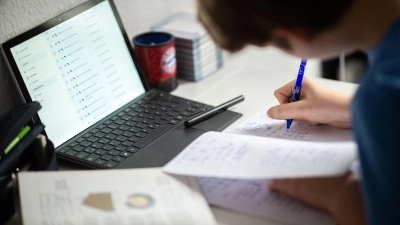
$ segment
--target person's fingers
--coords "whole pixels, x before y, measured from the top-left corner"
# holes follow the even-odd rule
[[[315,126],[319,124],[318,122],[311,121],[303,119],[295,119],[292,121],[296,122],[303,123],[308,125]]]
[[[296,102],[275,106],[271,108],[267,111],[267,114],[270,118],[279,120],[290,119],[297,119],[302,120],[306,114],[307,107],[305,107],[303,102],[299,101],[297,102]]]
[[[276,90],[275,90],[274,94],[277,99],[278,100],[280,104],[285,104],[290,102],[292,96],[295,83],[295,80],[291,81],[293,82],[288,83]]]
[[[316,183],[321,182],[317,180],[310,178],[305,178],[303,179],[281,179],[273,180],[269,181],[269,186],[270,190],[284,193],[296,199],[306,203],[327,211],[328,209],[327,205],[325,205],[323,200],[319,198],[324,195],[316,194],[319,188],[316,189]],[[328,195],[323,197],[329,197]]]

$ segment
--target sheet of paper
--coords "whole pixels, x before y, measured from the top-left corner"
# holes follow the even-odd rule
[[[198,179],[201,186],[202,186],[203,192],[208,202],[213,205],[225,207],[252,215],[275,220],[294,225],[334,225],[335,223],[331,217],[324,213],[307,205],[301,203],[289,197],[279,193],[268,191],[268,181],[252,180],[223,179],[202,177]]]
[[[164,171],[168,173],[181,175],[244,179],[296,178],[297,177],[316,177],[335,176],[343,174],[347,171],[351,163],[357,157],[356,146],[353,142],[336,142],[332,143],[322,142],[315,142],[288,140],[275,138],[265,138],[252,136],[214,132],[207,132],[198,138],[188,146],[176,157],[172,160],[164,167]]]
[[[147,225],[158,224],[162,225],[193,224],[201,225],[208,224],[217,224],[195,178],[172,176],[162,173],[161,169],[154,169],[117,170],[107,171],[47,172],[23,172],[18,174],[23,224],[28,225],[32,224],[79,225],[120,225],[124,224]]]
[[[249,119],[229,132],[231,133],[240,134],[263,137],[267,137],[301,141],[324,142],[330,143],[343,142],[349,143],[350,142],[354,143],[353,135],[351,129],[339,129],[324,125],[313,126],[302,123],[293,122],[289,130],[286,130],[286,120],[276,120],[272,119],[267,116],[267,111],[272,107],[280,104],[276,101],[273,101]]]

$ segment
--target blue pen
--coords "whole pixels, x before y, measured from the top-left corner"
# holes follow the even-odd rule
[[[303,79],[305,68],[307,63],[307,59],[302,59],[301,62],[297,78],[293,93],[291,102],[295,102],[299,100],[300,98],[300,92]],[[286,125],[287,130],[289,129],[293,121],[293,119],[288,119],[287,122],[287,127]]]

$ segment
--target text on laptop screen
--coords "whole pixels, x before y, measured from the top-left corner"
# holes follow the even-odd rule
[[[39,101],[43,108],[39,112],[40,119],[46,126],[46,132],[56,147],[58,146],[145,92],[145,90],[109,3],[105,1],[78,15],[12,48],[11,51],[31,97],[33,101]]]

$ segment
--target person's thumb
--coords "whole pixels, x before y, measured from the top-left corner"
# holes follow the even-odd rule
[[[301,102],[295,102],[293,103],[289,103],[276,106],[275,106],[271,108],[267,111],[267,114],[270,118],[279,120],[292,119],[303,119],[303,117],[305,109],[304,104]]]

